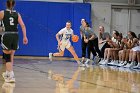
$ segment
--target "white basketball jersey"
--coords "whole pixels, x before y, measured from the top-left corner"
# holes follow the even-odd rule
[[[72,37],[73,31],[72,29],[68,30],[66,29],[68,28],[64,28],[62,29],[58,32],[61,36],[62,34],[62,42],[69,42],[70,40],[71,35]]]

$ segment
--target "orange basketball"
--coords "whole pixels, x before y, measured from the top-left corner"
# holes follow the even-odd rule
[[[72,36],[72,41],[74,42],[78,42],[79,38],[79,36],[75,35]]]

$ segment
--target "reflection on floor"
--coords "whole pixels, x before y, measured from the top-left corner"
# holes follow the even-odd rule
[[[43,59],[23,59],[17,58],[16,60],[15,58],[14,68],[16,79],[16,83],[5,83],[1,75],[0,78],[0,93],[140,93],[140,71],[135,71],[128,69],[112,67],[101,66],[95,65],[88,67],[90,68],[78,67],[76,63],[67,60],[59,61],[61,60],[57,61],[50,62],[49,60]],[[5,66],[1,63],[0,64],[0,74],[5,71]]]

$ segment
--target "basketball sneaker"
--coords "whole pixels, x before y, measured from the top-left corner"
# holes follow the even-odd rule
[[[52,61],[52,55],[54,54],[50,53],[49,54],[49,60]]]

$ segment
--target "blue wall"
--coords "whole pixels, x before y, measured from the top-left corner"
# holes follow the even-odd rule
[[[20,42],[20,48],[16,53],[16,55],[21,55],[40,56],[48,56],[49,51],[50,52],[54,52],[58,51],[57,48],[57,42],[55,36],[58,31],[62,28],[65,27],[65,22],[69,20],[72,22],[72,28],[74,31],[74,33],[80,36],[79,32],[80,20],[81,18],[85,18],[88,22],[90,22],[91,16],[91,6],[90,4],[80,3],[63,3],[45,2],[26,1],[17,1],[15,9],[19,12],[20,12],[24,21],[26,25],[27,31],[27,35],[29,40],[29,44],[26,46],[25,47],[22,43],[22,32],[19,26]],[[79,57],[80,55],[81,57],[81,40],[80,40],[76,43],[72,43]],[[67,50],[65,53],[65,56],[71,56],[71,55]],[[5,8],[3,3],[4,2],[0,1],[3,7],[0,7],[1,9]]]

